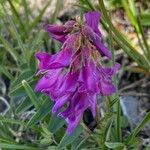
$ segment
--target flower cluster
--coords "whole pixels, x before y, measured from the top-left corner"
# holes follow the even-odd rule
[[[67,133],[70,134],[79,123],[83,115],[84,111],[88,108],[90,109],[94,118],[96,114],[96,98],[98,94],[103,95],[110,95],[116,91],[115,87],[112,83],[112,77],[116,72],[119,68],[120,64],[116,64],[112,67],[106,67],[102,66],[101,61],[101,57],[105,56],[110,59],[112,57],[111,53],[103,43],[101,37],[102,35],[98,28],[98,24],[100,19],[100,12],[89,12],[85,14],[85,21],[83,24],[76,20],[72,20],[67,22],[63,25],[48,25],[45,27],[51,37],[58,41],[62,43],[61,51],[53,55],[42,52],[37,53],[36,56],[39,61],[39,69],[38,74],[45,74],[38,82],[35,88],[36,91],[48,94],[54,102],[52,112],[57,114],[65,119],[68,124]]]

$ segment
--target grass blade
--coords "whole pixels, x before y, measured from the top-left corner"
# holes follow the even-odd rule
[[[9,144],[11,143],[7,144],[9,143],[1,143],[0,141],[0,148],[7,149],[11,149],[15,150],[13,149],[26,150],[37,150],[37,148],[25,145]]]
[[[25,122],[19,120],[15,120],[10,118],[7,118],[1,115],[0,116],[0,122],[7,122],[8,123],[21,125],[25,126],[26,125]]]
[[[0,40],[4,46],[7,52],[8,51],[9,52],[16,62],[18,62],[19,58],[19,56],[17,52],[8,41],[4,38],[2,37],[4,36],[0,35]]]
[[[136,29],[139,34],[139,29],[136,18],[135,17],[133,14],[133,11],[131,9],[131,5],[129,5],[128,4],[126,0],[121,0],[122,5],[125,10],[128,17],[131,23]],[[131,1],[133,0],[129,0]],[[131,2],[129,3],[131,4]],[[129,6],[130,6],[130,7],[129,8]]]
[[[35,51],[39,46],[40,45],[45,33],[46,32],[40,31],[39,31],[36,36],[33,40],[30,46],[31,48],[30,47],[31,51]]]
[[[8,20],[13,30],[12,31],[14,35],[14,36],[16,39],[18,43],[19,48],[21,49],[25,60],[26,60],[27,63],[30,56],[30,53],[29,52],[24,45],[21,38],[19,33],[18,32],[13,20],[12,19],[9,15],[4,5],[2,4],[4,12],[5,12],[7,20]]]
[[[23,79],[22,84],[25,90],[29,97],[36,109],[39,108],[39,102],[37,97],[36,96],[34,92],[28,83],[24,80]]]
[[[44,7],[40,12],[39,14],[30,25],[29,30],[29,32],[32,31],[32,30],[37,24],[41,19],[43,16],[46,10],[50,4],[51,2],[51,0],[49,0]]]
[[[27,80],[31,79],[34,75],[34,71],[33,71],[29,69],[25,70],[12,82],[11,87],[12,88],[18,85],[23,81],[21,80]]]
[[[62,8],[63,4],[63,0],[57,0],[55,8],[55,10],[52,17],[50,21],[52,23],[56,22],[57,17],[59,13]]]
[[[143,40],[143,43],[145,47],[146,51],[146,55],[149,61],[150,59],[150,48],[148,44],[145,36],[144,33],[143,29],[140,18],[138,16],[137,20],[139,27],[140,32]]]
[[[82,132],[83,129],[80,125],[77,127],[76,128],[71,135],[69,135],[65,134],[64,136],[61,140],[58,146],[58,149],[63,148],[72,143]]]
[[[24,7],[25,18],[26,22],[25,20],[26,24],[27,27],[26,27],[28,31],[29,25],[29,13],[31,13],[29,7],[28,9],[28,4],[26,0],[22,0],[23,7]]]
[[[59,118],[59,117],[54,115],[54,117],[52,114],[50,121],[48,125],[49,130],[53,133],[55,133],[65,124],[65,120],[61,118]]]
[[[20,82],[20,84],[12,88],[9,94],[11,95],[9,96],[17,97],[22,96],[26,96],[26,93],[24,92],[24,88],[22,84]],[[31,86],[30,87],[34,88],[35,84],[37,81],[37,79],[35,79],[30,81],[27,83]]]
[[[46,97],[43,103],[35,114],[34,116],[33,114],[33,116],[30,120],[27,125],[28,127],[31,126],[32,126],[39,122],[49,113],[50,113],[51,105],[52,107],[52,102],[47,98]]]
[[[14,78],[7,70],[8,69],[5,69],[4,65],[3,68],[0,64],[0,72],[1,72],[5,75],[11,80],[15,79]]]
[[[137,62],[137,64],[148,71],[149,71],[150,65],[149,59],[148,61],[145,57],[145,56],[142,55],[134,48],[133,47],[129,42],[129,41],[126,40],[122,34],[123,33],[121,33],[115,28],[110,20],[109,16],[107,15],[107,11],[104,5],[104,4],[103,0],[99,0],[99,5],[100,9],[103,14],[103,16],[107,22],[109,26],[109,29],[108,27],[105,23],[103,18],[102,20],[103,24],[108,32],[110,27],[113,33],[114,33],[113,36],[114,40],[118,43],[121,48],[122,46],[122,48],[131,58]]]
[[[30,108],[33,104],[32,104],[30,99],[27,97],[26,97],[17,108],[16,111],[17,114],[20,114],[24,112]]]
[[[117,142],[112,143],[114,142],[105,142],[105,144],[107,147],[113,149],[122,147],[121,148],[122,150],[125,146],[123,143]]]
[[[133,131],[129,136],[126,141],[126,144],[129,145],[131,144],[136,136],[140,131],[140,130],[144,128],[146,124],[150,122],[150,112],[148,112],[144,118],[139,124]]]
[[[11,8],[13,13],[16,17],[17,18],[16,21],[18,21],[21,27],[21,31],[23,31],[27,36],[27,34],[24,23],[23,22],[21,18],[23,17],[20,17],[20,16],[15,7],[13,4],[14,3],[10,0],[7,0],[10,6],[10,8]]]
[[[150,13],[142,13],[141,15],[140,13],[141,24],[144,26],[150,26]]]

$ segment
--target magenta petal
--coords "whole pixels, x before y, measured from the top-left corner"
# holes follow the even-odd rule
[[[75,35],[71,35],[64,43],[61,51],[51,56],[51,58],[50,58],[48,63],[47,64],[47,68],[50,69],[56,69],[60,68],[67,67],[70,65],[72,58],[73,55],[75,50],[76,50],[76,44],[77,36]]]
[[[48,69],[48,65],[46,64],[48,64],[50,60],[52,55],[48,54],[44,52],[39,52],[35,55],[36,57],[39,61],[39,68],[41,72],[43,72]]]
[[[94,102],[94,106],[93,103],[92,97],[95,101],[95,97],[93,97],[94,96],[87,93],[80,93],[76,92],[74,96],[72,98],[70,102],[70,105],[69,106],[64,112],[60,113],[60,116],[64,118],[67,121],[68,125],[67,132],[68,134],[72,133],[72,131],[76,128],[80,121],[82,116],[83,116],[84,111],[89,107],[89,108],[92,109],[92,112],[95,117],[95,106],[96,106]],[[92,104],[93,106],[91,106]]]
[[[59,52],[53,55],[50,55],[46,53],[42,52],[37,53],[36,56],[40,62],[39,65],[39,69],[40,67],[41,72],[49,69],[56,69],[66,67],[70,64],[71,59],[72,55],[73,52],[71,48],[69,49],[70,48],[66,49],[68,48],[64,49],[63,49]]]
[[[110,76],[114,75],[120,68],[120,64],[116,63],[113,67],[105,67],[104,70],[105,73]]]
[[[100,82],[100,86],[99,84],[100,88],[100,92],[103,96],[107,96],[112,94],[116,92],[116,88],[114,86],[111,82],[104,79],[103,78]]]
[[[70,49],[66,49],[62,50],[59,52],[53,55],[48,54],[44,52],[40,52],[36,54],[36,56],[39,61],[39,66],[40,72],[43,72],[50,69],[57,69],[68,66],[70,62],[72,53],[72,50]]]
[[[71,48],[69,49],[65,48],[67,49],[62,49],[61,51],[54,55],[52,55],[52,59],[50,61],[48,65],[49,67],[49,69],[54,69],[66,67],[70,64],[71,59],[72,55],[72,49]]]
[[[98,71],[100,75],[100,83],[99,81],[100,93],[103,95],[110,95],[116,92],[116,89],[112,82],[112,76],[117,72],[120,67],[120,64],[116,63],[113,67],[109,67],[99,68],[99,71]]]
[[[82,115],[82,114],[79,115],[77,115],[79,116],[73,119],[75,120],[68,118],[68,126],[66,131],[69,136],[71,133],[72,133],[79,123],[81,119]]]
[[[74,20],[69,20],[71,21],[67,21],[64,25],[66,28],[65,32],[68,32],[72,30],[74,26],[74,24],[77,22]]]
[[[80,82],[79,92],[97,92],[98,90],[98,79],[97,75],[95,71],[96,71],[96,67],[95,67],[94,63],[89,63],[91,64],[87,64],[83,66],[81,71],[80,74],[79,78],[78,79],[79,84]]]
[[[115,67],[111,68],[105,67],[107,68],[98,68],[99,76],[100,74],[100,79],[99,83],[100,93],[105,96],[108,95],[110,95],[116,92],[116,89],[112,82],[112,75],[117,71],[115,70],[119,67],[118,66],[117,64],[115,69]]]
[[[74,93],[76,91],[77,87],[78,72],[74,72],[76,73],[68,73],[65,77],[64,82],[63,80],[63,85],[61,86],[59,90],[62,92],[64,92],[66,94],[70,93]]]
[[[50,37],[51,35],[53,39],[54,37],[54,39],[59,41],[63,43],[66,39],[68,37],[66,37],[68,33],[65,32],[66,29],[64,25],[49,25],[51,24],[45,26],[45,30],[49,33]]]
[[[61,84],[58,84],[60,85],[56,87],[58,88],[55,87],[55,88],[52,92],[50,96],[56,101],[58,101],[56,100],[66,95],[69,95],[70,93],[70,96],[74,94],[77,89],[77,85],[78,87],[76,80],[77,82],[78,74],[79,73],[67,73],[69,74],[65,74],[61,79],[59,78],[61,77],[57,78],[62,81],[58,81],[59,83],[61,82]]]
[[[91,111],[94,118],[96,117],[96,105],[97,103],[96,98],[96,94],[90,94],[89,98],[90,108]]]
[[[111,53],[108,49],[104,44],[104,43],[101,42],[99,38],[95,39],[97,40],[94,40],[93,44],[97,47],[96,48],[106,56],[109,58],[112,58],[112,54]]]
[[[72,114],[68,116],[67,121],[69,125],[68,124],[67,132],[70,132],[68,133],[72,132],[72,128],[74,129],[79,123],[81,119],[81,117],[82,117],[85,110],[90,107],[91,104],[90,101],[92,97],[92,96],[87,93],[77,93],[75,97],[74,96],[73,104],[74,108],[73,106]],[[95,117],[95,113],[96,113],[94,109],[94,107],[92,108],[93,112],[93,113]]]
[[[101,54],[108,57],[108,58],[112,58],[112,54],[111,53],[102,42],[99,36],[95,33],[93,31],[90,27],[86,26],[84,26],[83,31],[83,32],[87,38],[89,38],[92,43],[97,49],[100,53]]]
[[[52,109],[52,111],[53,113],[57,113],[65,104],[68,100],[68,98],[71,96],[69,95],[65,95],[61,97],[62,98],[57,99],[55,104]]]
[[[38,82],[35,87],[35,91],[40,92],[44,90],[46,91],[46,89],[49,89],[54,86],[54,84],[58,81],[58,77],[60,73],[60,70],[52,70],[50,71],[41,78]]]
[[[78,38],[78,35],[77,34],[73,34],[71,35],[70,35],[64,43],[63,46],[63,48],[75,50],[74,51],[77,49],[77,44],[78,40],[77,42]]]
[[[72,99],[69,103],[69,106],[65,109],[67,110],[63,110],[65,111],[59,113],[58,116],[62,117],[63,118],[67,121],[67,119],[69,116],[74,114],[73,110],[74,112],[74,104],[73,106]]]
[[[101,34],[98,28],[98,26],[100,19],[100,13],[97,11],[91,11],[85,14],[85,16],[86,24],[92,28],[94,32],[100,36]]]

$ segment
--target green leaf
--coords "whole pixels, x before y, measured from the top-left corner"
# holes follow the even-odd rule
[[[29,65],[32,71],[35,73],[36,69],[37,69],[36,64],[35,52],[34,51],[31,55]]]
[[[35,94],[35,93],[30,86],[24,79],[22,82],[22,84],[25,89],[25,90],[29,97],[36,109],[37,108],[38,108],[40,104],[39,103],[38,99]]]
[[[18,59],[19,61],[19,56],[17,52],[8,41],[4,38],[2,37],[4,36],[0,35],[0,40],[4,46],[7,52],[8,51],[17,63]]]
[[[56,133],[65,123],[64,119],[58,117],[54,115],[52,115],[50,121],[48,125],[49,130],[53,133]]]
[[[20,84],[14,87],[13,88],[10,92],[10,96],[18,97],[21,96],[26,96],[26,93],[24,92],[24,88],[22,84]],[[28,83],[32,89],[33,87],[34,89],[35,84],[37,80],[38,79],[35,79],[28,82]]]
[[[26,97],[17,108],[16,111],[17,114],[20,114],[24,112],[30,108],[32,105],[33,107],[33,105],[30,99],[28,98],[30,97]]]
[[[11,87],[12,88],[16,86],[22,82],[22,80],[27,80],[32,78],[34,74],[34,71],[27,69],[29,70],[25,70],[12,82]]]
[[[83,145],[86,146],[84,144],[86,141],[88,137],[84,137],[86,138],[79,138],[75,139],[72,143],[71,150],[80,150],[82,145],[83,149],[84,148],[86,147],[83,147]]]
[[[126,144],[129,145],[131,144],[138,133],[144,128],[146,124],[150,122],[150,112],[148,112],[144,118],[139,124],[133,131],[129,136],[126,141]]]
[[[13,119],[4,117],[5,116],[0,115],[0,122],[7,122],[8,123],[21,125],[25,126],[25,122],[18,120]]]
[[[119,101],[119,98],[117,97],[113,99],[110,103],[110,107],[112,107],[115,103]]]
[[[7,70],[5,67],[0,65],[0,72],[1,72],[5,75],[11,80],[15,79],[14,78]]]
[[[14,140],[12,136],[12,135],[9,130],[10,127],[7,122],[3,122],[2,120],[3,118],[2,117],[4,116],[0,116],[1,119],[0,120],[1,124],[0,122],[0,137],[4,139],[0,141],[3,141],[3,143],[5,139],[6,140],[10,142],[8,143],[13,142],[14,142]]]
[[[33,106],[33,104],[28,96],[24,98],[24,99],[16,109],[16,113],[20,114],[26,111],[31,107]],[[38,97],[38,101],[42,103],[43,99],[43,97],[42,99],[43,95],[39,96]]]
[[[11,0],[7,0],[9,4],[13,14],[15,15],[16,19],[16,21],[18,21],[20,25],[22,31],[27,34],[25,28],[25,26],[22,20],[22,16],[21,18],[20,15],[17,11],[14,5]]]
[[[10,133],[10,128],[9,124],[14,124],[19,125],[25,127],[26,131],[28,128],[31,128],[35,131],[40,131],[41,132],[40,128],[39,128],[36,126],[28,126],[28,123],[24,121],[13,119],[15,118],[8,118],[0,115],[0,132],[1,134],[1,129],[6,132],[5,130],[9,131]],[[7,124],[4,124],[4,128],[2,128],[1,123],[2,122]],[[7,134],[8,136],[8,133]]]
[[[137,24],[136,16],[134,16],[133,11],[135,13],[135,10],[132,9],[131,11],[131,2],[128,3],[127,2],[126,0],[121,0],[122,5],[126,12],[127,15],[131,23],[136,29],[139,32],[138,24]],[[133,1],[133,0],[130,0],[130,1]],[[132,2],[132,3],[134,3],[134,2]],[[133,6],[133,4],[132,5]],[[133,8],[133,7],[132,7]],[[135,8],[134,9],[135,9]]]
[[[35,51],[39,46],[40,45],[43,38],[45,34],[46,33],[42,31],[44,30],[40,31],[36,34],[36,36],[33,40],[30,46],[30,50],[35,52]]]
[[[28,68],[29,67],[27,63],[21,63],[19,66],[20,69],[23,70],[27,70]]]
[[[30,53],[26,48],[21,38],[19,33],[18,33],[17,29],[13,20],[14,19],[10,17],[8,13],[8,12],[3,4],[2,4],[4,12],[5,12],[7,20],[8,20],[13,30],[12,31],[15,39],[17,40],[19,48],[21,49],[23,54],[24,58],[28,64],[28,58],[29,60]]]
[[[0,140],[1,143],[5,142],[3,143],[10,143],[8,144],[12,143],[13,145],[14,141],[10,141],[10,140],[6,138],[1,135]]]
[[[26,150],[37,150],[37,148],[35,147],[33,147],[25,145],[22,144],[22,145],[13,144],[9,143],[11,144],[5,143],[1,143],[0,141],[0,148],[5,149],[11,149],[15,150],[13,149]]]
[[[59,148],[63,148],[72,143],[82,132],[83,129],[80,125],[77,127],[76,128],[73,132],[73,133],[69,135],[65,134],[61,140],[58,146],[58,150]]]
[[[128,0],[129,6],[131,11],[134,17],[135,16],[136,18],[137,13],[135,5],[135,0]]]
[[[120,147],[124,147],[126,146],[122,143],[118,142],[105,142],[105,144],[108,148],[112,148],[112,149]]]
[[[141,15],[140,13],[141,23],[144,27],[145,26],[150,26],[150,13],[142,13]]]
[[[35,113],[29,121],[27,125],[28,126],[32,126],[39,122],[49,113],[50,113],[50,110],[52,106],[52,102],[48,99],[50,98],[45,98],[44,102],[40,105],[40,107],[36,113]]]
[[[51,138],[52,137],[52,133],[49,131],[47,123],[43,122],[45,123],[41,125],[42,131],[42,133],[43,137],[47,138]]]
[[[22,4],[24,8],[25,20],[26,24],[26,28],[28,31],[29,25],[29,16],[31,12],[28,6],[29,5],[27,1],[28,0],[22,0]]]
[[[40,147],[46,147],[50,146],[53,142],[53,140],[49,138],[43,138],[45,139],[41,139],[40,142]]]
[[[112,123],[112,121],[108,127],[107,132],[106,130],[105,137],[106,141],[110,140],[111,135]]]
[[[150,48],[147,41],[144,31],[143,27],[141,23],[141,20],[138,16],[137,20],[139,28],[143,42],[143,44],[145,48],[144,53],[148,60],[150,60]]]

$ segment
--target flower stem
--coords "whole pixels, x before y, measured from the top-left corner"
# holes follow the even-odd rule
[[[120,142],[122,141],[122,137],[121,126],[121,112],[120,105],[120,101],[119,101],[115,104],[115,108],[117,113],[115,119],[116,130],[117,136],[117,141]]]

